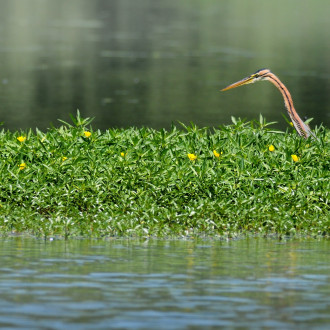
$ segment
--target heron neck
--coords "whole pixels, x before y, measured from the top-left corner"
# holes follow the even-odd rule
[[[290,116],[295,115],[299,118],[300,118],[295,110],[290,92],[288,90],[286,87],[275,74],[271,73],[270,72],[267,76],[267,79],[276,86],[281,93],[284,99],[285,105]]]
[[[291,120],[299,135],[304,136],[306,139],[309,135],[310,130],[309,128],[302,120],[297,113],[294,107],[291,95],[287,88],[285,86],[276,75],[270,72],[267,76],[267,80],[268,80],[276,86],[281,93],[283,97],[285,105]]]

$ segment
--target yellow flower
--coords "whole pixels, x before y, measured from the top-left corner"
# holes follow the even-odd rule
[[[292,122],[290,122],[290,126],[294,127],[292,126],[294,126]]]
[[[192,161],[196,160],[197,158],[198,157],[194,154],[187,154],[188,158]]]
[[[299,157],[296,155],[291,155],[292,159],[294,162],[298,162],[299,161]]]
[[[22,164],[18,165],[20,170],[22,170],[26,168],[26,163],[20,163]]]
[[[222,153],[223,155],[223,152],[218,153],[216,150],[213,150],[213,153],[215,157],[219,158]]]
[[[126,154],[123,152],[121,152],[121,156],[124,157],[125,157]]]
[[[272,145],[270,145],[268,149],[269,149],[270,152],[273,152],[275,149],[276,148]]]
[[[62,162],[63,162],[68,159],[67,158],[67,157],[63,156],[62,158]]]
[[[26,137],[24,136],[21,136],[17,137],[17,140],[20,142],[24,142],[26,139]]]
[[[92,133],[89,131],[84,131],[84,134],[86,138],[89,138],[90,137]]]

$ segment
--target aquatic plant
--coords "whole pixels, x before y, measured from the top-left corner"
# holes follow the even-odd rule
[[[75,236],[173,236],[177,237],[201,235],[232,237],[244,234],[263,234],[329,236],[329,193],[330,189],[329,176],[329,130],[322,127],[316,129],[317,140],[303,139],[296,134],[271,129],[262,117],[259,121],[247,122],[233,118],[233,124],[211,129],[190,125],[172,126],[171,130],[144,128],[110,129],[105,131],[95,130],[90,126],[91,118],[81,118],[79,112],[71,124],[61,121],[63,125],[44,132],[30,130],[20,133],[2,130],[0,134],[0,229],[2,233],[17,232],[27,232],[42,236],[54,235]],[[17,136],[25,136],[24,143],[17,143]]]

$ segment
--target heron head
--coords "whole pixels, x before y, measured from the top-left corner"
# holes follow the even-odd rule
[[[228,86],[221,90],[222,91],[226,91],[230,89],[234,88],[247,84],[253,83],[257,81],[267,79],[267,74],[271,72],[270,71],[269,69],[260,69],[251,75],[242,79]]]

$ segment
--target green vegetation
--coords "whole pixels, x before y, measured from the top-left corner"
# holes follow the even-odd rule
[[[91,119],[81,119],[79,111],[72,125],[64,122],[62,127],[49,129],[46,133],[40,131],[14,132],[2,130],[0,134],[0,229],[2,233],[25,232],[40,236],[58,235],[69,236],[170,236],[174,237],[199,235],[232,237],[243,234],[329,236],[329,187],[329,130],[321,127],[316,129],[317,140],[304,140],[295,133],[285,133],[272,130],[261,116],[259,122],[246,122],[233,119],[233,124],[215,129],[198,128],[194,125],[178,129],[174,125],[170,131],[146,128],[110,129],[104,132],[94,131],[90,125]]]

